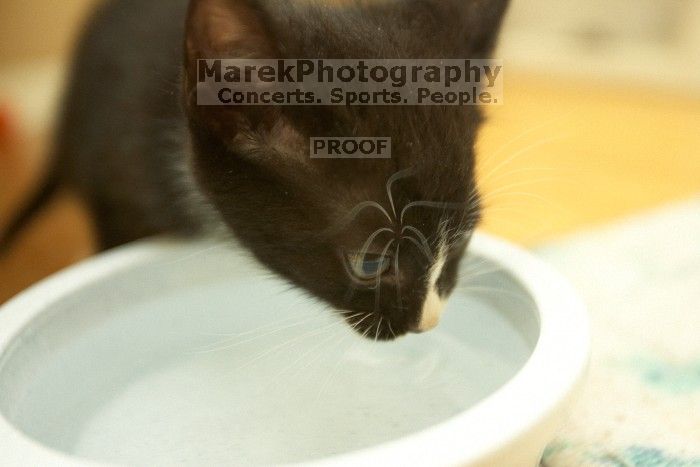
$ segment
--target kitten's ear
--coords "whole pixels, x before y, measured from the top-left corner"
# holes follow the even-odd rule
[[[196,81],[199,59],[233,59],[240,58],[255,59],[276,57],[275,42],[267,26],[267,22],[264,12],[257,8],[252,0],[191,0],[187,14],[185,37],[185,70],[189,89]]]
[[[274,42],[267,28],[264,13],[249,0],[191,0],[187,14],[186,31],[186,54],[188,60],[226,58],[271,58],[274,51]]]
[[[410,3],[404,3],[404,8],[422,7],[430,17],[435,18],[435,34],[445,41],[446,52],[455,53],[461,58],[489,58],[496,43],[502,22],[511,0],[415,0]]]
[[[197,85],[198,61],[204,59],[256,59],[273,58],[277,56],[275,41],[268,27],[268,23],[265,13],[257,7],[254,0],[191,0],[187,14],[185,37],[185,74],[186,102],[190,115],[222,137],[233,137],[244,127],[254,127],[263,122],[273,125],[277,117],[276,112],[261,106],[256,108],[248,106],[201,106],[197,104]]]
[[[465,25],[464,34],[464,43],[461,45],[467,49],[464,51],[474,58],[489,58],[495,46],[505,14],[511,1],[509,0],[457,0],[463,9]]]

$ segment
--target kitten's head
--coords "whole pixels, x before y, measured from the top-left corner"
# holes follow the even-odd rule
[[[237,238],[267,267],[335,307],[358,332],[372,339],[391,339],[406,333],[428,330],[437,324],[443,304],[457,283],[458,266],[479,217],[479,198],[474,178],[474,141],[481,117],[476,107],[208,107],[196,105],[196,60],[206,58],[481,58],[489,53],[507,0],[401,1],[358,2],[356,6],[309,8],[309,2],[251,2],[239,0],[193,0],[188,15],[185,76],[186,104],[192,137],[193,165],[200,185]],[[390,137],[392,141],[392,159],[311,159],[309,138],[326,136]],[[422,8],[420,21],[413,15]],[[423,38],[434,37],[428,45]]]

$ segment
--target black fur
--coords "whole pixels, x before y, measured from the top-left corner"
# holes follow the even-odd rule
[[[82,194],[94,214],[104,249],[157,233],[205,234],[212,220],[222,224],[267,267],[337,308],[351,312],[346,319],[360,331],[385,340],[415,329],[427,292],[426,283],[431,263],[419,248],[401,238],[400,227],[409,224],[423,232],[434,250],[443,231],[464,239],[451,245],[446,266],[437,284],[440,295],[447,296],[455,285],[457,267],[480,212],[474,176],[474,142],[481,119],[478,107],[335,107],[219,108],[195,106],[192,79],[197,58],[277,57],[354,58],[481,58],[490,55],[508,0],[439,0],[365,1],[334,7],[284,0],[193,0],[189,6],[186,0],[110,0],[92,19],[81,43],[54,152],[57,169],[52,178]],[[389,160],[310,160],[308,146],[309,136],[391,136],[394,156]],[[377,240],[371,251],[380,250],[392,237],[392,268],[375,284],[358,284],[349,278],[344,254],[358,250],[372,233],[385,225],[396,231]],[[392,192],[398,211],[412,201],[451,203],[442,208],[418,207],[407,211],[405,224],[389,223],[377,209],[365,209],[350,220],[347,216],[360,202],[376,201],[389,210],[386,182],[400,171],[409,171],[394,184]],[[246,34],[231,37],[212,16],[221,15],[232,25],[245,25]]]

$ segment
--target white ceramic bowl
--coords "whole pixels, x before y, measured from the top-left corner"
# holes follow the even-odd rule
[[[44,281],[0,308],[0,465],[251,465],[292,463],[322,465],[535,466],[586,366],[590,336],[583,306],[565,280],[527,252],[491,237],[477,234],[462,278],[439,328],[427,334],[407,336],[394,343],[376,343],[359,338],[321,304],[267,274],[253,262],[224,246],[157,240],[128,246],[95,258]]]

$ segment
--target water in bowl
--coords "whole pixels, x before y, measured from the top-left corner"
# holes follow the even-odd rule
[[[274,280],[230,274],[221,258],[211,258],[203,265],[156,275],[148,268],[124,272],[54,305],[50,317],[27,334],[23,347],[6,361],[0,377],[0,390],[9,396],[0,406],[4,414],[27,434],[53,448],[88,459],[132,465],[256,465],[307,461],[380,444],[440,423],[470,407],[510,379],[530,355],[536,337],[520,326],[534,315],[519,291],[491,298],[459,290],[451,299],[442,325],[431,333],[408,336],[392,343],[377,343],[360,338],[322,305],[293,290],[288,290]],[[484,275],[477,290],[515,287],[504,282],[503,274]],[[16,364],[20,378],[2,378]],[[197,267],[206,268],[207,274],[197,272]]]

